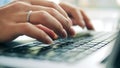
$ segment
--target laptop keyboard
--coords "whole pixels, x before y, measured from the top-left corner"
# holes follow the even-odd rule
[[[115,33],[103,33],[105,32],[101,33],[101,32],[99,33],[94,33],[83,36],[80,36],[72,38],[61,39],[55,40],[53,44],[44,44],[40,42],[36,41],[31,42],[23,44],[18,45],[13,47],[11,47],[2,51],[1,53],[0,51],[0,55],[13,57],[28,58],[34,59],[45,60],[53,61],[62,62],[73,62],[83,58],[86,57],[86,56],[91,54],[99,49],[103,47],[115,39],[116,35]]]

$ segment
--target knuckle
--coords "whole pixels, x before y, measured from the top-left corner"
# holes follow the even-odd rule
[[[66,29],[70,28],[71,24],[68,20],[65,20],[64,27]]]
[[[15,2],[12,7],[14,7],[14,9],[21,10],[24,8],[24,9],[29,7],[30,5],[27,3],[22,2],[18,1],[19,2]]]
[[[67,19],[66,21],[66,25],[70,26],[71,25],[69,21]]]
[[[51,14],[55,15],[57,11],[53,8],[50,8],[48,9]]]
[[[22,30],[25,32],[27,32],[29,29],[31,25],[29,23],[25,23],[21,25]]]
[[[49,17],[49,15],[48,12],[45,11],[43,9],[42,11],[39,11],[32,16],[30,16],[35,18],[31,18],[31,22],[35,22],[38,23],[41,22],[42,23],[43,21],[47,21]],[[41,21],[42,21],[42,22]]]
[[[77,11],[77,8],[73,7],[72,8],[73,11]]]
[[[57,4],[53,2],[49,2],[50,6],[50,7],[55,8],[57,7]]]
[[[38,16],[39,16],[44,19],[45,18],[49,15],[48,14],[46,11],[40,11]]]
[[[13,4],[17,7],[19,7],[23,6],[23,3],[19,2],[17,2]]]
[[[50,8],[48,9],[50,12],[54,12],[56,10],[54,8]]]

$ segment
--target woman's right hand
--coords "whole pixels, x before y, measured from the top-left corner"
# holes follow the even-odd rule
[[[1,30],[0,38],[0,42],[6,42],[11,41],[17,37],[21,35],[26,35],[36,39],[42,42],[47,43],[52,43],[52,39],[56,39],[58,36],[63,37],[67,37],[67,35],[69,35],[73,36],[75,33],[73,29],[71,27],[71,22],[68,17],[61,13],[56,9],[49,7],[37,5],[33,5],[30,3],[20,1],[16,1],[8,5],[1,8],[0,9],[0,32]],[[32,12],[30,16],[30,22],[27,22],[27,16],[29,11],[33,11]],[[59,8],[59,5],[55,5],[58,6]],[[46,0],[45,2],[47,2]]]

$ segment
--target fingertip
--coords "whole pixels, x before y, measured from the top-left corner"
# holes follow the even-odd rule
[[[62,32],[61,36],[62,38],[66,38],[67,37],[67,33],[65,29],[63,29]]]
[[[45,39],[45,41],[43,41],[44,43],[49,44],[53,43],[53,40],[48,36],[46,36]]]
[[[90,23],[89,23],[87,24],[86,25],[87,29],[90,30],[95,30],[94,26]]]
[[[71,27],[70,28],[70,32],[71,30],[70,36],[74,37],[76,33],[74,29]]]
[[[80,27],[84,29],[85,27],[85,22],[82,20],[80,20],[78,24]]]
[[[58,38],[58,35],[55,34],[53,38],[54,40]]]
[[[53,39],[57,39],[58,37],[56,33],[52,30],[40,24],[35,26],[37,26],[37,27],[41,29],[45,32]]]
[[[90,30],[95,30],[95,29],[92,25],[91,27],[87,27],[89,31]]]

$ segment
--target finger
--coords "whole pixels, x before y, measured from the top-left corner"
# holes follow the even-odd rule
[[[81,26],[83,29],[85,27],[82,15],[80,13],[78,10],[75,9],[68,14],[72,16],[71,18],[74,20],[74,24],[77,25]]]
[[[67,18],[69,18],[66,12],[57,4],[53,2],[45,0],[31,0],[31,4],[36,5],[49,7],[53,8],[59,11],[61,14]]]
[[[65,22],[65,21],[70,23],[67,24],[71,25],[72,25],[72,24],[71,20],[70,20],[65,17],[59,12],[55,9],[46,7],[33,5],[32,7],[31,5],[31,10],[35,11],[39,11],[43,10],[46,11],[54,17],[61,22]]]
[[[87,29],[92,30],[94,30],[94,28],[90,20],[83,10],[80,10],[81,13],[85,22],[85,24],[87,28]]]
[[[59,36],[63,37],[67,37],[67,33],[66,32],[63,28],[63,27],[60,22],[48,13],[45,11],[39,11],[41,10],[37,11],[34,10],[30,15],[30,22],[33,24],[41,24],[47,27],[56,32]],[[27,22],[27,20],[28,12],[20,12],[16,14],[14,16],[16,15],[16,22],[20,22],[19,23],[23,22]]]
[[[60,6],[69,14],[67,15],[71,15],[69,16],[76,22],[73,24],[76,24],[84,28],[85,27],[82,15],[81,14],[77,8],[71,5],[64,3],[60,3]]]
[[[40,24],[35,26],[37,26],[37,27],[45,32],[53,39],[57,39],[59,37],[55,34],[57,33],[53,33],[55,32],[46,27]]]
[[[70,28],[72,24],[72,22],[70,21],[56,10],[52,8],[48,8],[41,6],[31,6],[31,10],[34,11],[39,11],[44,10],[48,12],[50,14],[55,18],[56,18],[56,20],[60,21],[58,22],[62,24],[63,28],[67,31],[70,36],[74,35],[76,33]],[[19,17],[15,17],[19,19],[16,19],[18,23],[19,22],[26,22],[27,20],[27,18],[28,12],[22,12],[17,14],[18,16]],[[37,22],[34,23],[33,21],[32,24],[36,24],[35,23],[39,24],[40,22],[39,23],[37,19]],[[64,33],[63,36],[64,37],[66,37]],[[31,17],[31,16],[30,15],[30,17]],[[49,16],[48,15],[48,17],[49,17]],[[38,16],[38,18],[39,18],[39,17]],[[58,31],[57,30],[57,32],[58,32]],[[65,31],[64,30],[64,32],[65,32]]]
[[[18,28],[17,32],[20,34],[23,34],[29,36],[38,40],[42,42],[47,43],[49,44],[53,42],[52,40],[43,30],[39,29],[35,26],[29,23],[19,23],[16,27]]]
[[[45,11],[35,11],[31,14],[30,21],[32,24],[41,24],[49,28],[59,35],[59,36],[63,37],[67,37],[67,34],[65,30],[59,21],[55,19],[55,18]]]
[[[75,34],[73,30],[71,29],[72,23],[71,21],[70,21],[62,15],[56,10],[52,8],[47,8],[39,6],[33,6],[30,8],[34,8],[32,9],[36,11],[41,10],[45,10],[46,11],[59,21],[62,25],[65,30],[67,31],[70,36],[74,35]]]

